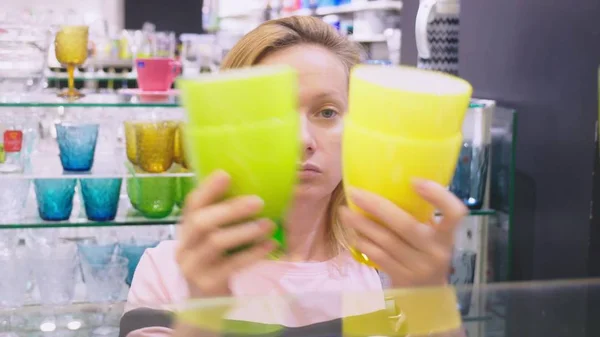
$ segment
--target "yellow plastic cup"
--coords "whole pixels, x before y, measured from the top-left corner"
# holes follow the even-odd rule
[[[461,131],[463,120],[467,110],[472,92],[472,88],[469,83],[457,77],[443,73],[408,67],[388,67],[373,65],[361,65],[354,68],[351,74],[349,100],[349,114],[358,125],[382,133],[416,139],[436,139],[450,137]]]
[[[472,92],[470,84],[462,79],[441,73],[404,67],[359,66],[352,71],[350,87],[349,113],[345,121],[342,156],[344,184],[346,188],[354,187],[370,191],[387,198],[422,222],[427,223],[434,214],[434,207],[417,195],[411,183],[414,178],[428,179],[445,186],[449,184],[455,169],[462,141],[462,125]],[[355,259],[362,263],[377,267],[366,255],[355,249],[351,249]],[[358,207],[348,200],[350,209],[362,212]]]
[[[178,86],[182,89],[183,104],[187,111],[189,123],[185,127],[183,131],[186,158],[200,181],[213,171],[221,169],[229,173],[232,178],[232,185],[227,196],[258,195],[264,200],[265,206],[259,217],[268,217],[278,225],[272,237],[279,244],[280,252],[285,250],[285,238],[283,226],[283,220],[294,191],[301,152],[299,116],[297,110],[296,74],[290,67],[256,67],[256,68],[225,72],[219,75],[200,75],[197,80],[178,80]]]

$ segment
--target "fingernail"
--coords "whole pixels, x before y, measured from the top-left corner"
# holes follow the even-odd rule
[[[259,227],[263,230],[267,230],[272,228],[273,227],[273,223],[268,219],[261,219],[256,222]]]
[[[263,199],[258,196],[249,196],[247,202],[249,206],[253,207],[257,206],[256,207],[264,206],[264,202]]]
[[[412,184],[415,190],[420,193],[424,193],[427,192],[429,184],[431,183],[430,181],[425,179],[419,178],[413,178],[412,180]]]

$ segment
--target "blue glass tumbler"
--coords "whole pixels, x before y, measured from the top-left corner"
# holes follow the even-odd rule
[[[115,219],[117,213],[122,182],[122,178],[90,178],[88,179],[80,179],[81,188],[85,210],[88,219],[92,221],[111,221]]]
[[[57,137],[60,153],[60,159],[64,170],[69,171],[87,171],[92,169],[98,135],[99,124],[83,124],[79,125],[73,124],[56,124]]]
[[[34,185],[39,214],[42,219],[48,221],[61,221],[68,220],[72,211],[73,205],[73,199],[77,179],[34,179]]]
[[[134,274],[138,264],[146,249],[153,248],[157,246],[159,242],[155,242],[151,243],[142,244],[128,243],[119,243],[119,255],[128,259],[128,274],[126,280],[127,285],[131,286]]]

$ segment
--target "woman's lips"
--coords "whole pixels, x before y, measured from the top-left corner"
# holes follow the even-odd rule
[[[313,178],[318,176],[322,173],[320,168],[317,166],[313,164],[309,163],[304,163],[299,167],[298,174],[300,179],[308,179]]]

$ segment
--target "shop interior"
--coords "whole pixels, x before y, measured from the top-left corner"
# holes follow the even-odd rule
[[[436,335],[444,325],[450,332],[471,337],[562,336],[600,336],[600,233],[600,156],[598,141],[600,42],[600,1],[581,0],[576,3],[541,0],[236,0],[19,0],[4,0],[0,7],[0,273],[0,334],[6,336],[125,336],[121,322],[134,272],[145,251],[166,240],[177,240],[186,197],[197,185],[196,173],[186,159],[183,131],[187,116],[175,78],[217,74],[225,57],[243,36],[265,21],[292,16],[311,16],[320,18],[364,50],[364,64],[382,67],[408,66],[460,76],[471,84],[474,90],[462,125],[458,160],[448,188],[469,210],[456,232],[449,281],[456,297],[456,321],[439,307],[408,315],[408,330],[385,328],[363,320],[364,329],[344,327],[347,336],[385,336]],[[243,335],[273,335],[265,332],[226,330],[223,312],[248,304],[239,299],[185,304],[186,317],[204,328]],[[175,69],[164,87],[155,87],[141,60],[164,59]],[[428,290],[417,289],[400,297],[408,303],[424,303]],[[285,304],[292,306],[296,299],[285,297]],[[306,331],[304,336],[330,336]]]

